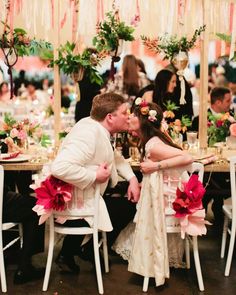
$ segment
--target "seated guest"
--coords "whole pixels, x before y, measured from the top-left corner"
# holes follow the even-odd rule
[[[222,113],[228,112],[232,115],[234,115],[234,113],[230,108],[232,98],[231,97],[231,93],[229,89],[228,88],[220,87],[216,87],[212,89],[210,95],[210,106],[208,109],[208,113],[210,113],[214,115]],[[199,123],[199,116],[197,116],[193,119],[192,124],[192,130],[197,131],[198,131]]]
[[[230,188],[229,173],[212,173],[211,178],[206,172],[204,176],[206,181],[210,177],[210,181],[206,189],[206,193],[203,199],[203,204],[206,209],[209,202],[213,199],[212,210],[214,214],[214,224],[221,226],[223,221],[223,216],[222,207],[224,198],[230,197]],[[220,87],[216,87],[211,90],[210,97],[210,106],[207,112],[214,115],[227,112],[229,112],[232,116],[234,111],[230,110],[231,100],[231,94],[229,88]],[[198,131],[199,125],[199,115],[193,119],[192,126],[192,130]]]
[[[39,219],[36,213],[32,209],[36,203],[36,199],[27,195],[23,195],[8,190],[8,186],[4,186],[3,207],[3,222],[18,222],[22,223],[23,227],[23,246],[21,250],[18,263],[18,267],[15,273],[14,278],[14,284],[23,284],[30,281],[42,278],[45,270],[42,268],[35,268],[32,264],[31,259],[32,255],[39,253],[44,251],[44,226],[38,224]]]

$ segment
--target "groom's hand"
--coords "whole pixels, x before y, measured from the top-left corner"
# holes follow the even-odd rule
[[[98,168],[96,172],[96,182],[100,183],[104,183],[105,182],[109,179],[111,174],[109,169],[108,168],[107,163],[102,163]]]

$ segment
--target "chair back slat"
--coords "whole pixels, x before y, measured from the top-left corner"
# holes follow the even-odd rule
[[[230,158],[230,179],[231,191],[232,209],[232,222],[236,222],[236,184],[235,177],[236,169],[235,170],[236,163],[236,156],[234,156]]]
[[[4,185],[4,170],[2,165],[0,165],[0,227],[2,230],[2,218],[3,202],[3,193],[4,189],[3,191]]]

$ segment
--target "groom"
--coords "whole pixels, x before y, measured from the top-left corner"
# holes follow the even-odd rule
[[[79,121],[72,129],[65,139],[59,152],[52,165],[52,175],[75,186],[74,193],[83,198],[83,208],[89,208],[93,207],[94,183],[101,183],[101,196],[105,192],[109,179],[112,186],[116,185],[118,181],[118,174],[129,182],[128,193],[128,200],[135,202],[139,201],[140,189],[139,184],[130,166],[121,155],[113,151],[110,141],[110,136],[121,131],[127,130],[129,117],[127,104],[122,96],[114,93],[107,93],[98,95],[94,98],[91,111],[90,116]],[[61,267],[66,266],[72,272],[79,272],[79,266],[75,264],[74,255],[77,255],[83,237],[69,235],[65,237],[61,251],[57,260]],[[100,200],[99,224],[99,228],[108,231],[112,231],[111,220],[117,219],[117,215],[124,210],[128,210],[124,202],[123,208],[115,210],[110,210],[109,205],[107,209],[102,197]],[[91,221],[86,219],[82,220],[67,220],[65,225],[74,226],[81,226]],[[106,209],[111,214],[110,219]],[[108,233],[108,245],[110,237]],[[127,223],[132,220],[133,215]],[[123,229],[119,227],[118,231]],[[126,223],[121,226],[125,227]],[[122,217],[118,217],[120,218],[122,223]],[[114,239],[114,236],[110,238]]]

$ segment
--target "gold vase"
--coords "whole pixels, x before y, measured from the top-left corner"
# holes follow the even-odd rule
[[[183,70],[187,67],[189,60],[188,53],[185,51],[179,51],[179,52],[174,54],[171,60],[172,63],[177,70]]]

